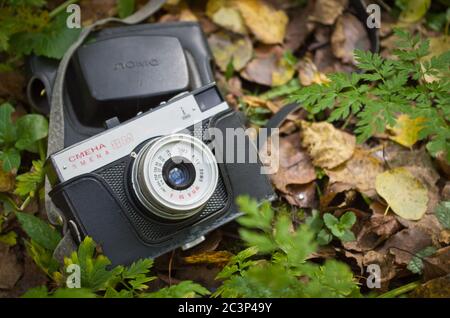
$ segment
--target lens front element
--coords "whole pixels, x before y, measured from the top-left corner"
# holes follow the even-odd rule
[[[140,202],[151,212],[162,218],[173,220],[179,220],[187,218],[199,212],[215,191],[218,180],[218,169],[216,160],[210,149],[200,140],[192,136],[184,134],[174,134],[150,141],[139,153],[133,166],[132,177],[133,188]]]

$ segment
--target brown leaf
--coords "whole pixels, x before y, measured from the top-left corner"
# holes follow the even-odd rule
[[[344,14],[338,19],[333,33],[331,39],[332,49],[335,56],[339,58],[345,63],[352,64],[356,64],[353,52],[355,49],[366,50],[370,50],[370,42],[366,30],[360,21],[352,14]]]
[[[241,72],[241,76],[249,81],[268,86],[276,86],[285,84],[294,76],[295,70],[294,66],[290,65],[284,58],[284,50],[279,46],[274,46],[270,47],[260,47],[255,50],[255,57],[251,62],[247,64],[246,68]]]
[[[210,17],[213,22],[222,27],[235,33],[242,34],[247,34],[247,28],[245,24],[241,14],[237,8],[232,1],[220,0],[209,0],[206,7],[206,14]]]
[[[342,63],[340,59],[336,58],[333,53],[330,45],[327,45],[316,50],[314,57],[314,62],[320,72],[322,72],[326,74],[330,73],[341,72],[345,72],[349,73],[355,70],[354,66]]]
[[[13,290],[11,290],[10,297],[19,297],[23,295],[27,291],[32,288],[40,286],[45,285],[49,280],[48,276],[39,268],[29,256],[25,254],[24,257],[23,270],[23,274],[19,281],[16,284]]]
[[[311,14],[314,8],[314,1],[308,1],[308,5],[304,8],[296,8],[292,10],[288,11],[289,19],[289,24],[288,24],[285,38],[284,47],[294,52],[295,51],[302,46],[308,36],[314,31],[316,24],[308,20],[308,18]]]
[[[384,254],[389,252],[395,256],[395,263],[406,266],[410,261],[412,257],[420,251],[427,247],[432,245],[432,240],[430,235],[425,231],[417,227],[412,227],[412,228],[401,230],[403,231],[398,232],[386,241],[384,245],[377,251]]]
[[[0,243],[0,289],[12,289],[22,274],[23,269],[19,262],[15,253],[12,248],[5,244]]]
[[[263,156],[271,155],[272,160],[279,160],[279,168],[277,172],[271,175],[271,179],[275,187],[279,190],[285,193],[289,193],[287,186],[292,185],[307,184],[315,180],[316,178],[315,170],[306,152],[301,148],[299,135],[296,133],[289,136],[280,138],[279,143],[279,149],[271,149],[270,154],[266,151],[261,152],[263,163],[269,159]],[[270,144],[269,141],[266,145]]]
[[[376,234],[384,238],[388,238],[397,232],[402,228],[401,224],[398,222],[396,216],[391,213],[385,214],[386,209],[387,207],[380,203],[375,201],[369,206],[373,212],[372,216],[370,218],[370,229]]]
[[[99,20],[117,15],[117,5],[116,0],[81,0],[80,3],[81,11],[83,14],[81,15],[82,21],[83,26],[89,25],[98,20]]]
[[[370,150],[364,149],[358,145],[355,149],[351,158],[342,164],[332,169],[325,170],[330,179],[330,183],[336,183],[336,182],[348,184],[351,188],[356,189],[360,192],[372,197],[376,196],[375,185],[375,179],[378,174],[384,171],[383,166],[380,160],[372,155]]]
[[[25,78],[21,73],[14,71],[9,72],[0,72],[0,99],[4,98],[5,99],[15,99],[25,101],[26,99],[24,95]]]
[[[307,150],[312,159],[314,165],[324,168],[332,169],[343,163],[352,157],[356,143],[356,137],[341,130],[336,129],[333,125],[327,122],[321,122],[309,123],[305,121],[301,121],[302,131],[302,144]]]
[[[218,32],[209,36],[208,41],[216,63],[223,73],[226,71],[229,64],[232,60],[234,70],[239,71],[245,67],[252,57],[253,51],[252,43],[248,37],[236,36],[223,32]]]
[[[347,6],[349,0],[316,0],[313,14],[310,18],[311,20],[319,22],[326,25],[332,25],[336,20],[342,13]]]
[[[444,276],[450,273],[450,246],[448,246],[438,250],[438,251],[429,257],[428,257],[423,261],[424,267],[423,266],[424,278],[425,280],[429,280],[437,277]]]
[[[280,10],[276,10],[272,7],[263,1],[257,0],[238,0],[233,3],[239,10],[247,26],[259,41],[266,44],[275,44],[282,43],[285,35],[288,22],[288,18],[285,12]]]
[[[446,275],[448,276],[438,278],[431,280],[416,288],[413,292],[408,295],[409,297],[418,298],[450,298],[450,275]]]
[[[314,207],[315,203],[316,191],[316,183],[312,182],[308,184],[296,184],[298,185],[291,184],[286,187],[287,191],[286,193],[281,195],[288,201],[289,204],[303,208],[310,208]]]
[[[380,278],[381,288],[380,292],[384,292],[388,290],[389,284],[391,280],[395,277],[397,273],[397,269],[394,263],[394,256],[389,254],[381,253],[374,251],[368,251],[363,258],[363,263],[366,267],[372,264],[376,264],[380,266],[381,272]]]

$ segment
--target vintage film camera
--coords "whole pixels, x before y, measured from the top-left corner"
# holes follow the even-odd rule
[[[273,198],[274,192],[266,175],[262,174],[256,146],[247,136],[243,136],[245,146],[229,139],[237,137],[216,138],[212,131],[227,137],[226,129],[242,129],[243,124],[239,115],[228,106],[213,83],[211,68],[211,55],[199,26],[193,23],[143,25],[102,30],[76,52],[67,74],[64,96],[64,149],[50,156],[46,166],[52,189],[49,196],[62,213],[63,218],[75,241],[80,242],[87,234],[101,245],[105,254],[115,264],[128,264],[140,258],[155,257],[178,247],[188,248],[203,240],[205,234],[240,216],[235,200],[238,195],[248,195],[259,200]],[[44,87],[49,97],[57,65],[49,60],[34,57],[29,65],[32,75],[28,90],[30,99],[35,108],[48,113],[48,100],[39,93]],[[240,151],[245,151],[245,160],[228,160]]]

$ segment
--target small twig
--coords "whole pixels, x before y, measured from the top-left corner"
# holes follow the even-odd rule
[[[169,286],[173,285],[172,284],[172,279],[171,275],[172,269],[172,264],[175,251],[172,251],[171,256],[169,262],[169,266],[168,271],[169,271],[168,275],[169,281]]]
[[[49,18],[51,19],[53,18],[66,9],[66,7],[79,1],[77,0],[67,0],[59,6],[57,7],[49,13]]]
[[[389,291],[378,296],[376,297],[379,298],[394,298],[409,292],[421,285],[421,283],[420,281],[416,281],[399,287],[395,289]]]

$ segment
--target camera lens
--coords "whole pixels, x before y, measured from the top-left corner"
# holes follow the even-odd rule
[[[132,185],[138,199],[148,211],[162,218],[173,220],[181,220],[197,214],[212,196],[216,188],[218,180],[218,169],[216,160],[210,149],[200,140],[190,135],[180,134],[174,134],[150,141],[139,152],[133,165],[132,174]]]
[[[162,174],[163,178],[167,185],[173,189],[178,190],[184,190],[190,187],[194,183],[196,175],[194,166],[191,162],[184,158],[180,157],[168,159],[164,165],[162,170]]]

